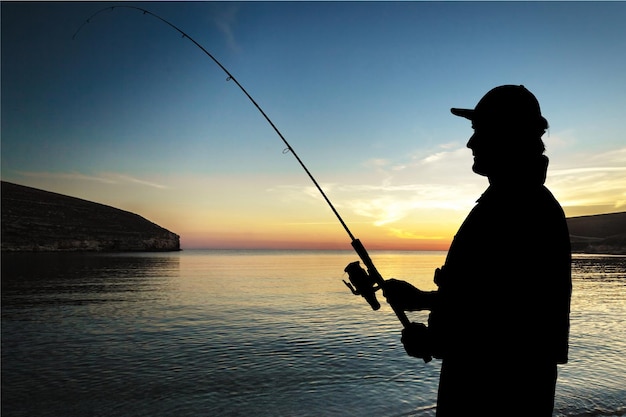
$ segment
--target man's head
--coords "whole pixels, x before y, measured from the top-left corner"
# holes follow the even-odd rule
[[[541,114],[539,103],[533,94],[522,85],[503,85],[490,90],[478,103],[474,109],[466,109],[452,108],[451,112],[455,115],[467,118],[472,121],[472,126],[475,130],[474,134],[469,140],[467,146],[473,151],[474,159],[473,171],[489,177],[500,174],[506,169],[517,169],[526,161],[531,160],[543,154],[545,148],[541,137],[548,127],[547,121]]]

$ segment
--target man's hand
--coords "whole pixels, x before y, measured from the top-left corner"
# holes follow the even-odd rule
[[[428,292],[422,291],[405,281],[398,280],[393,278],[385,281],[385,284],[383,288],[383,294],[391,305],[398,310],[407,311],[430,310],[434,303],[436,295],[436,291]]]
[[[421,358],[426,362],[432,361],[432,353],[431,340],[429,330],[423,323],[411,323],[410,325],[402,330],[402,335],[401,340],[407,354],[414,357]]]

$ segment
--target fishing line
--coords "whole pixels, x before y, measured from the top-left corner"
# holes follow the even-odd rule
[[[158,15],[140,7],[123,5],[121,6],[113,6],[101,9],[93,14],[81,24],[72,37],[74,41],[81,30],[97,16],[106,11],[112,11],[117,8],[133,9],[141,12],[145,15],[149,15],[157,19],[166,24],[181,34],[183,38],[186,38],[199,48],[220,67],[227,76],[226,81],[233,81],[247,97],[263,116],[287,147],[283,151],[284,154],[291,153],[295,158],[316,187],[339,221],[353,242],[356,240],[354,236],[321,187],[293,148],[265,112],[233,75],[209,52],[199,43],[185,32],[174,24]]]

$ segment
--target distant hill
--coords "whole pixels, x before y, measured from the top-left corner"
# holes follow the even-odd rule
[[[108,206],[77,198],[2,181],[1,186],[1,251],[93,251],[108,252],[131,251],[180,251],[179,236],[155,224],[136,214]]]
[[[576,217],[568,218],[567,220],[573,252],[584,253],[626,254],[626,212]]]

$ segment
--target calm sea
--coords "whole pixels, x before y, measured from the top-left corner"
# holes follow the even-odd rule
[[[426,364],[405,354],[399,340],[401,325],[386,304],[376,313],[359,297],[352,296],[342,282],[344,266],[357,258],[353,252],[189,251],[174,253],[144,254],[2,254],[2,417],[145,416],[272,416],[433,416],[440,363],[438,359]],[[559,367],[555,416],[624,416],[626,412],[626,257],[575,255],[574,262],[570,363]],[[424,289],[433,288],[432,271],[443,263],[445,252],[371,252],[374,261],[383,276],[405,279]],[[480,415],[482,410],[468,410],[468,415]],[[524,288],[530,295],[541,288]],[[415,315],[410,319],[423,321],[425,316]]]

